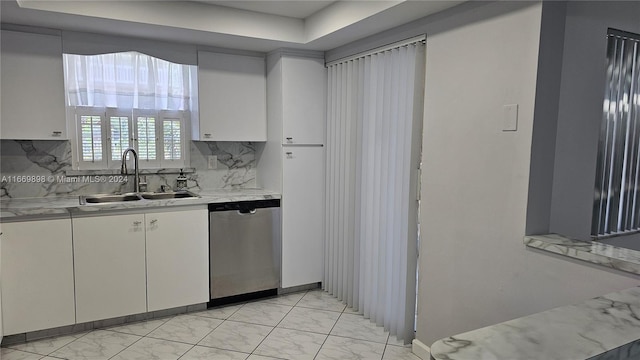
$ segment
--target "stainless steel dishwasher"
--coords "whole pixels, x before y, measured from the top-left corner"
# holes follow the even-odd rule
[[[281,223],[280,200],[276,199],[233,202],[215,204],[209,204],[210,226],[210,305],[216,305],[233,301],[233,297],[249,294],[259,294],[268,290],[275,294],[280,283]]]

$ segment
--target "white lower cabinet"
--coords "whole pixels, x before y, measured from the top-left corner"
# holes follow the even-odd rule
[[[285,288],[323,281],[324,225],[324,148],[319,146],[284,147],[282,187],[282,271],[281,287]]]
[[[145,235],[144,214],[128,214],[77,218],[73,219],[77,322],[79,323],[146,312]]]
[[[208,302],[208,212],[205,208],[188,210],[74,218],[73,223],[76,285],[76,303],[77,319],[78,323]]]
[[[74,324],[75,320],[72,240],[71,231],[71,220],[67,219],[39,220],[0,224],[2,234],[0,247],[2,248],[0,263],[2,278],[1,282],[3,335],[9,335]]]
[[[146,237],[147,295],[148,311],[152,311],[206,302],[209,300],[208,229],[208,210],[189,210],[146,214]]]

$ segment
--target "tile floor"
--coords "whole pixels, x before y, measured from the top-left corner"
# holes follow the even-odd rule
[[[369,360],[419,360],[411,351],[386,332],[321,290],[311,290],[262,300],[216,308],[198,312],[95,330],[89,332],[52,338],[14,345],[0,349],[0,360],[58,359],[81,360],[145,360],[149,359],[168,360],[228,359],[265,360],[281,359],[300,360],[358,359]]]

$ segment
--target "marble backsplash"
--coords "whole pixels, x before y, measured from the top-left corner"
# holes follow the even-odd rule
[[[112,181],[118,178],[119,170],[114,170],[112,176],[105,172],[75,171],[72,168],[71,145],[69,141],[0,140],[0,198],[44,197],[104,193],[119,193],[133,191],[133,176],[128,176],[128,182]],[[191,141],[190,146],[190,166],[185,170],[188,181],[188,188],[196,192],[219,189],[256,188],[256,151],[255,144],[246,142],[199,142]],[[148,184],[148,191],[158,191],[162,185],[175,189],[178,171],[174,169],[142,170]],[[208,155],[217,155],[217,168],[212,170],[208,169]],[[129,172],[133,172],[132,161],[129,161]]]

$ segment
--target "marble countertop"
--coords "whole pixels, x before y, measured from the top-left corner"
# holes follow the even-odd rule
[[[534,248],[589,262],[610,268],[631,273],[640,275],[640,251],[615,246],[598,242],[574,240],[558,234],[548,234],[546,235],[534,235],[525,237],[524,242],[527,247]]]
[[[594,298],[579,304],[565,306],[468,332],[436,341],[431,347],[431,357],[436,360],[475,359],[556,359],[560,360],[571,359],[630,359],[640,357],[640,288],[636,287]]]
[[[161,200],[148,200],[80,205],[79,196],[32,198],[22,198],[0,199],[0,219],[6,221],[18,220],[22,219],[53,216],[67,216],[74,213],[84,213],[100,211],[116,211],[120,210],[152,208],[174,206],[202,205],[214,203],[270,199],[280,199],[280,194],[272,191],[261,189],[221,189],[200,192],[198,198],[167,199]]]

